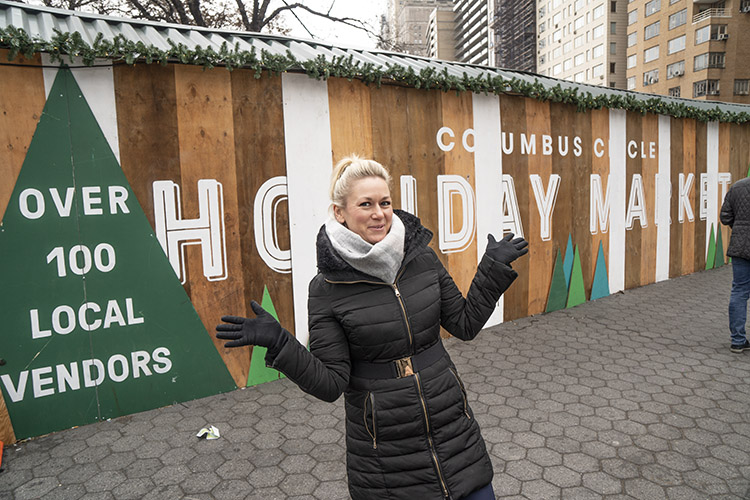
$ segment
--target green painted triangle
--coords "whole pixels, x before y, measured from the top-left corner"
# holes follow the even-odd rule
[[[0,277],[0,321],[3,331],[2,357],[7,361],[0,369],[0,384],[16,437],[20,439],[233,390],[235,383],[171,266],[71,71],[63,67],[58,73],[42,113],[0,227]]]
[[[707,253],[705,269],[710,269],[714,268],[715,261],[716,257],[716,246],[714,234],[714,227],[712,223],[711,227],[709,240]]]
[[[249,386],[256,385],[278,379],[284,376],[277,371],[266,366],[265,359],[267,348],[260,346],[253,346],[252,349],[251,359],[247,385]],[[268,312],[278,321],[278,317],[270,295],[265,285],[263,295],[261,306]]]
[[[547,306],[545,312],[549,312],[565,308],[567,295],[567,286],[563,269],[563,265],[561,255],[559,249],[558,249],[553,271],[552,279],[549,291]]]
[[[610,295],[610,291],[609,289],[606,262],[603,250],[603,243],[600,241],[596,263],[592,287],[590,300],[594,300],[600,298]]]
[[[564,257],[564,263],[563,268],[566,282],[566,286],[568,289],[570,285],[572,266],[573,268],[573,258],[574,254],[571,235],[570,234],[568,239]]]
[[[750,177],[750,164],[749,164],[747,173],[747,177]]]
[[[586,302],[586,296],[581,263],[578,249],[576,245],[575,249],[569,289],[567,303],[566,307],[569,308]]]
[[[714,267],[717,268],[723,266],[725,263],[724,248],[723,250],[722,232],[720,228],[717,233],[717,240],[716,249],[715,262]]]

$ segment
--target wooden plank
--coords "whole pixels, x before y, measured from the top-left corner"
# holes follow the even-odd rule
[[[246,385],[249,366],[248,347],[228,349],[212,333],[222,314],[246,315],[243,275],[243,259],[239,237],[237,186],[235,161],[232,99],[230,73],[221,71],[205,71],[201,68],[189,66],[175,66],[175,83],[177,106],[177,119],[182,180],[181,184],[183,219],[198,218],[198,197],[197,182],[209,175],[223,185],[227,279],[220,281],[208,281],[203,275],[200,248],[194,245],[188,246],[186,252],[191,294],[191,299],[211,338],[225,362],[237,386],[242,388]]]
[[[4,181],[0,183],[0,222],[3,217],[32,138],[46,101],[40,58],[37,54],[30,62],[24,59],[13,61],[20,66],[3,65],[0,74],[0,178]],[[1,49],[0,59],[7,60],[7,50]]]
[[[656,282],[656,264],[657,230],[654,217],[655,211],[656,175],[658,171],[658,135],[659,120],[658,115],[650,113],[642,117],[642,133],[641,140],[644,151],[641,155],[641,171],[643,186],[646,226],[641,228],[640,267],[640,286]],[[650,146],[651,142],[655,143],[652,156],[652,150]]]
[[[719,174],[726,173],[731,174],[732,165],[731,165],[732,133],[733,125],[728,123],[721,123],[719,126]],[[718,232],[721,233],[723,252],[722,258],[726,263],[726,251],[729,240],[730,232],[729,227],[721,224],[720,219],[717,225],[718,230],[716,236],[718,239]],[[728,190],[732,183],[723,186],[719,183],[718,187],[717,206],[713,207],[719,215],[724,199],[723,189]],[[737,179],[732,175],[732,180]]]
[[[372,158],[373,154],[372,140],[373,136],[370,97],[370,88],[358,80],[349,80],[342,78],[329,78],[328,83],[329,107],[331,126],[331,141],[334,164],[343,157],[355,154],[367,158]]]
[[[701,193],[701,175],[707,172],[708,153],[707,146],[707,123],[703,122],[697,122],[695,132],[695,160],[692,171],[695,177],[694,187],[690,197],[695,216],[693,238],[693,253],[692,272],[701,270],[705,270],[708,231],[706,221],[700,219]]]
[[[696,209],[697,207],[694,202],[695,198],[689,195],[693,211],[694,220],[690,222],[686,214],[682,224],[682,243],[683,247],[681,275],[689,274],[695,271],[695,237],[696,227],[695,219],[697,216]],[[696,120],[686,120],[684,124],[683,133],[684,140],[683,145],[684,154],[681,169],[686,178],[691,173],[695,174],[696,168]],[[694,178],[693,185],[691,193],[695,193],[699,178]],[[676,188],[679,192],[679,181]]]
[[[632,141],[639,145],[643,138],[642,121],[642,115],[634,112],[628,112],[626,116],[627,143],[625,196],[626,204],[626,216],[632,194],[632,180],[635,174],[642,175],[642,160],[637,153],[633,159],[630,154]],[[641,265],[642,229],[639,221],[635,220],[632,226],[628,227],[626,222],[625,269],[625,288],[628,289],[640,286],[641,282]]]
[[[522,155],[520,143],[522,134],[527,132],[527,119],[526,100],[520,97],[501,95],[499,99],[500,103],[501,128],[508,146],[513,145],[513,151],[508,154],[503,153],[503,173],[511,176],[514,181],[520,217],[522,222],[525,237],[529,239],[529,219],[536,211],[535,205],[531,213],[530,203],[534,203],[533,197],[530,193],[528,177],[528,155]],[[519,276],[504,296],[504,321],[528,316],[529,292],[530,280],[529,271],[533,248],[531,245],[529,256],[518,260],[512,267],[518,272]],[[541,277],[548,291],[551,280],[552,272]]]
[[[685,121],[671,117],[670,134],[670,142],[671,146],[670,159],[670,163],[672,194],[670,201],[670,252],[669,277],[674,278],[682,275],[682,264],[684,248],[682,240],[683,226],[678,219],[679,201],[679,192],[678,175],[682,173],[683,161],[685,155],[684,146],[685,141],[684,132]]]
[[[589,146],[584,148],[584,154],[580,161],[589,161],[591,165],[591,173],[600,175],[603,193],[606,193],[606,187],[609,180],[609,161],[606,152],[607,139],[609,135],[609,113],[607,109],[592,110],[589,118],[591,122],[582,129],[587,132],[581,134],[584,144]],[[607,258],[609,254],[609,231],[601,232],[597,222],[596,232],[592,236],[590,243],[590,249],[592,257],[590,264],[584,268],[584,276],[590,276],[593,283],[599,245],[601,241],[603,248],[603,254],[607,260],[607,269],[609,270],[609,262]],[[582,185],[589,194],[584,200],[587,204],[584,208],[589,217],[590,189],[590,179],[586,179]],[[595,140],[602,138],[603,144],[602,149],[597,149],[604,152],[601,157],[594,153]]]
[[[251,311],[250,301],[254,300],[260,303],[266,286],[280,322],[290,333],[295,331],[292,277],[290,272],[280,272],[273,269],[264,261],[259,252],[258,245],[255,234],[255,226],[265,214],[255,212],[255,200],[262,185],[271,178],[286,175],[286,161],[284,145],[283,106],[281,78],[265,75],[257,80],[253,70],[234,70],[231,74],[231,84],[237,188],[239,235],[243,264],[242,269],[245,307],[247,311]],[[278,247],[283,250],[290,250],[289,219],[288,203],[278,200],[275,224]]]
[[[464,295],[467,294],[477,268],[477,244],[486,246],[486,242],[476,242],[476,203],[473,199],[474,221],[472,232],[472,242],[461,251],[447,254],[448,269],[457,285]],[[472,97],[470,93],[465,92],[460,94],[452,93],[440,93],[442,114],[441,123],[455,131],[464,131],[473,127],[473,112]],[[472,194],[476,192],[473,154],[466,150],[458,140],[455,148],[447,152],[443,152],[444,158],[444,175],[459,175],[467,180],[472,189]],[[452,227],[454,231],[460,231],[462,227],[463,215],[461,208],[461,204],[458,200],[454,205]],[[473,146],[473,140],[469,139],[469,144]]]
[[[0,222],[2,220],[23,164],[26,154],[46,101],[40,58],[37,54],[32,60],[18,59],[13,62],[19,66],[0,65],[0,180]],[[16,443],[16,438],[3,396],[0,397],[0,441],[9,444]],[[0,50],[0,59],[7,60],[7,50]]]
[[[536,157],[540,159],[545,158],[549,164],[549,171],[560,176],[560,185],[551,219],[551,240],[542,243],[542,258],[548,262],[554,262],[558,248],[564,255],[569,235],[574,247],[578,246],[582,265],[585,266],[584,251],[588,256],[588,245],[583,244],[583,238],[589,240],[589,232],[578,234],[576,220],[576,210],[579,208],[575,191],[581,176],[586,176],[582,169],[577,167],[577,159],[572,153],[572,144],[568,143],[568,151],[565,156],[561,156],[558,149],[558,143],[560,138],[569,136],[573,130],[580,132],[574,128],[575,110],[568,106],[560,104],[550,104],[550,117],[549,132],[538,131],[537,140],[541,140],[541,134],[551,135],[553,156],[543,156],[542,151],[537,151]],[[535,200],[532,204],[531,217],[538,219],[539,214]],[[540,174],[546,192],[549,188],[549,175]]]
[[[394,207],[403,209],[401,201],[402,197],[400,185],[400,175],[412,175],[409,163],[409,141],[406,88],[398,86],[384,85],[380,88],[370,87],[370,110],[372,133],[372,154],[374,159],[384,165],[390,172],[393,180],[391,188],[391,193]],[[429,189],[428,185],[422,184],[417,186],[417,190]]]
[[[537,152],[528,156],[528,166],[527,175],[523,175],[516,178],[516,189],[521,185],[528,186],[529,192],[527,201],[528,207],[528,212],[526,237],[529,242],[528,293],[528,308],[525,315],[533,315],[545,311],[554,264],[556,251],[555,244],[552,240],[543,241],[541,237],[541,218],[533,191],[528,176],[535,174],[539,175],[542,180],[545,192],[548,188],[550,176],[553,172],[552,167],[552,156],[545,156],[542,152],[542,135],[551,135],[551,103],[525,98],[527,134],[536,134]]]

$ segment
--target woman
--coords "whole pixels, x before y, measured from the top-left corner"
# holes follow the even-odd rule
[[[257,319],[224,316],[216,337],[229,340],[225,346],[256,345],[268,347],[267,365],[282,372],[305,392],[330,403],[345,393],[348,488],[353,499],[492,499],[492,467],[478,425],[467,402],[465,389],[440,339],[440,326],[462,340],[472,340],[484,325],[499,298],[517,276],[509,263],[528,252],[526,240],[508,235],[497,243],[492,236],[465,300],[428,243],[433,235],[415,216],[392,208],[389,173],[378,162],[352,157],[340,161],[334,169],[330,191],[333,217],[320,229],[317,242],[318,274],[309,285],[309,352],[256,303],[251,303]]]

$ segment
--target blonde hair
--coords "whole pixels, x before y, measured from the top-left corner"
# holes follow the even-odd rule
[[[383,179],[387,183],[390,189],[391,181],[391,177],[386,168],[376,161],[362,158],[356,155],[351,155],[340,160],[335,166],[332,173],[329,195],[331,202],[338,207],[346,207],[346,199],[354,181],[368,177],[378,177]]]

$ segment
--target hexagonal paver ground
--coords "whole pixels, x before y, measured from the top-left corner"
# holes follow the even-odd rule
[[[750,353],[732,354],[728,349],[726,312],[732,272],[728,266],[616,294],[566,310],[516,320],[485,330],[473,342],[444,341],[467,387],[469,401],[482,428],[496,473],[493,484],[497,498],[641,500],[750,500]],[[5,447],[0,483],[0,499],[70,498],[149,499],[279,499],[296,498],[331,500],[347,498],[342,398],[332,405],[312,399],[286,379],[54,434]],[[208,441],[194,437],[198,430],[209,424],[220,426],[221,439]]]

